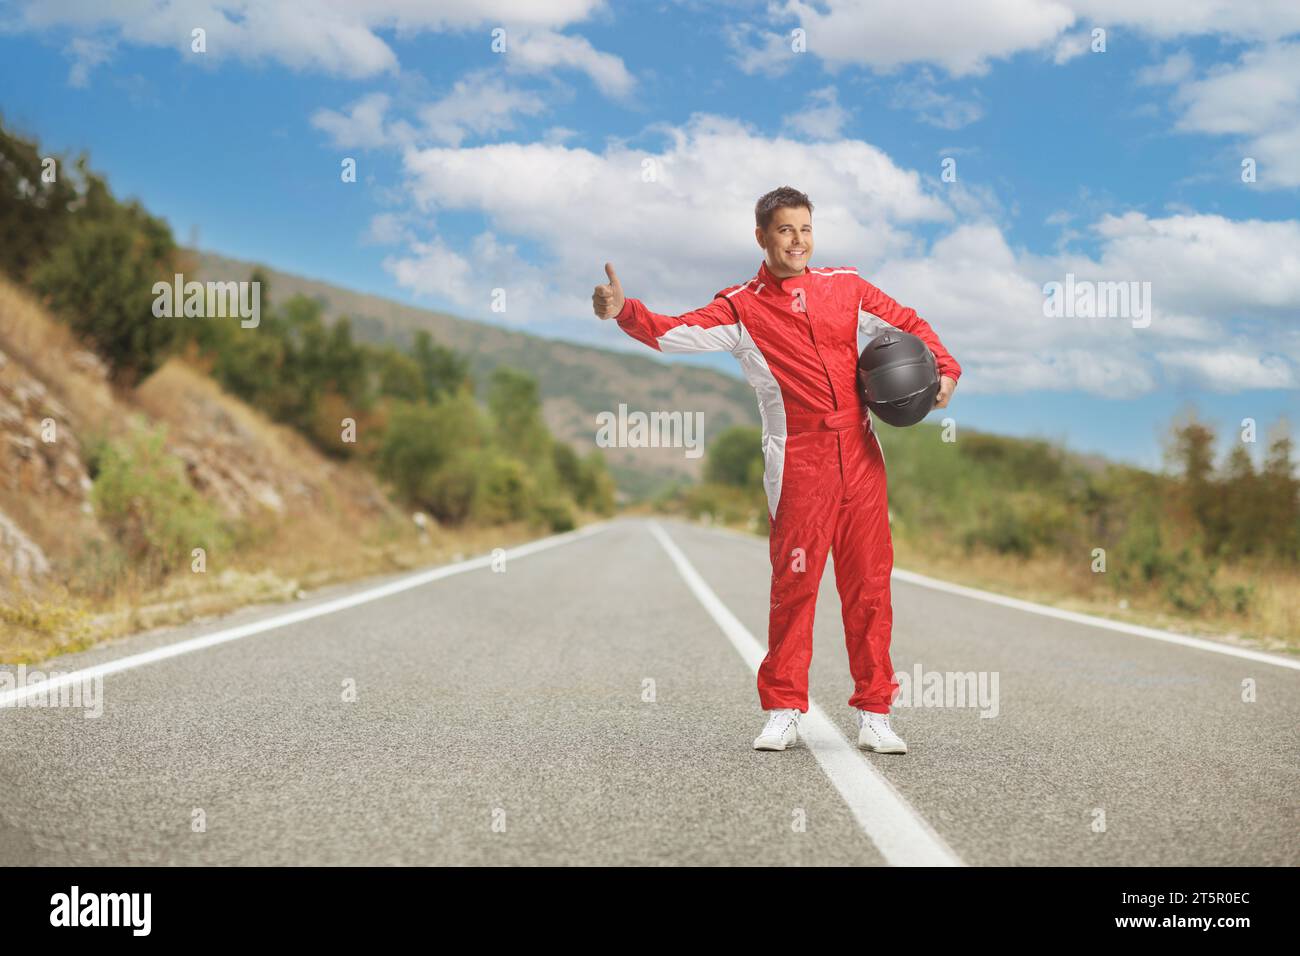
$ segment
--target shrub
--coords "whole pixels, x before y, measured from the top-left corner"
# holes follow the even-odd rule
[[[488,453],[481,456],[479,462],[478,485],[474,500],[473,517],[484,524],[497,524],[529,517],[534,512],[533,489],[526,466],[521,462],[498,453]]]
[[[481,446],[484,441],[482,417],[477,405],[468,394],[458,394],[431,405],[396,402],[378,451],[380,473],[394,484],[400,496],[410,502],[420,502],[431,488],[434,475],[456,457]]]
[[[614,482],[608,471],[603,457],[594,449],[584,457],[580,457],[568,443],[556,441],[552,449],[554,475],[561,491],[569,495],[577,505],[605,514],[612,513],[614,505]]]
[[[571,530],[577,525],[569,502],[561,498],[549,498],[538,503],[537,508],[538,515],[552,532],[561,532]]]
[[[460,524],[471,515],[478,486],[478,474],[476,456],[466,454],[458,456],[441,469],[429,475],[417,496],[418,501],[440,522],[451,524]]]
[[[197,493],[186,478],[184,463],[163,448],[165,432],[162,428],[154,432],[134,430],[123,440],[107,442],[100,455],[98,473],[92,485],[91,498],[98,516],[120,548],[147,580],[156,580],[189,563],[192,549],[201,546],[211,555],[230,543],[230,533],[215,508]]]
[[[154,282],[170,278],[170,261],[175,251],[166,225],[133,206],[102,221],[75,220],[68,236],[32,274],[33,287],[48,298],[51,308],[106,359],[116,380],[130,385],[156,370],[178,339],[183,317],[157,317],[153,315]]]
[[[708,448],[703,478],[708,482],[750,489],[760,484],[764,473],[764,465],[761,430],[752,426],[732,426],[719,434]]]

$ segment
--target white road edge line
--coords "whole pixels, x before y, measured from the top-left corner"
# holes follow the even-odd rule
[[[1046,616],[1208,651],[1288,668],[1300,670],[1300,660],[1266,652],[1225,644],[1220,642],[1057,608],[945,581],[895,567],[891,576],[898,580]],[[699,524],[693,524],[701,529],[763,543],[764,539],[728,529]]]
[[[26,697],[55,690],[63,686],[149,664],[364,604],[447,577],[490,565],[494,558],[490,553],[480,557],[423,571],[380,586],[288,613],[189,639],[60,675],[0,693],[0,710]],[[507,561],[578,540],[607,529],[611,521],[599,521],[571,531],[527,543],[504,551]]]
[[[1060,609],[924,576],[919,573],[895,569],[892,577],[906,582],[1042,615],[1100,628],[1126,633],[1221,654],[1293,669],[1300,669],[1300,660],[1171,632],[1068,610]]]
[[[879,849],[891,866],[966,866],[956,854],[855,745],[851,745],[812,699],[800,722],[800,735],[855,817],[862,830]],[[766,653],[756,639],[712,591],[661,526],[652,519],[648,527],[673,562],[683,579],[755,675]]]

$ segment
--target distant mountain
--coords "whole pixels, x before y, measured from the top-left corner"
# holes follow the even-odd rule
[[[674,364],[649,357],[584,346],[415,307],[260,265],[270,281],[273,300],[283,301],[299,293],[320,302],[327,322],[345,314],[350,318],[354,336],[361,341],[409,348],[415,330],[426,329],[435,341],[468,357],[481,397],[493,369],[503,364],[525,370],[537,378],[545,418],[553,433],[583,453],[595,447],[599,412],[618,414],[619,403],[626,403],[628,412],[678,411],[688,413],[702,412],[706,445],[725,428],[738,424],[760,425],[753,389],[740,378],[687,364]],[[687,458],[682,448],[605,448],[606,461],[622,492],[633,497],[648,495],[676,481],[700,479],[704,458]],[[200,280],[246,279],[257,264],[207,252],[191,251],[197,262]]]

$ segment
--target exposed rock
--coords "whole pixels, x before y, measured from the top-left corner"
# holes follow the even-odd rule
[[[50,563],[41,548],[34,542],[4,513],[0,511],[0,570],[7,575],[15,575],[23,584],[28,584],[50,572]]]
[[[19,328],[19,321],[32,326],[0,351],[0,568],[28,579],[48,574],[66,582],[78,579],[93,543],[99,551],[110,545],[109,534],[97,519],[83,444],[89,436],[120,442],[135,427],[165,427],[164,450],[182,461],[189,483],[221,514],[234,521],[287,520],[309,515],[315,521],[332,518],[347,528],[365,528],[371,519],[400,515],[362,465],[330,461],[294,430],[269,422],[236,400],[198,369],[174,358],[133,391],[113,387],[107,365],[94,353],[75,343],[35,306],[24,312],[19,295],[0,300],[4,313],[0,328]]]
[[[69,359],[72,366],[80,372],[104,382],[108,381],[108,371],[104,362],[93,352],[82,350],[72,353]]]
[[[77,508],[87,499],[90,481],[82,462],[81,448],[70,422],[68,409],[53,397],[45,386],[14,363],[7,363],[0,371],[0,459],[0,479],[8,491],[36,495],[52,492],[72,500]],[[46,420],[52,420],[54,441],[46,441]]]

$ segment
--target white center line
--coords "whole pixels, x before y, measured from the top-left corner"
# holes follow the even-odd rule
[[[957,855],[855,745],[851,745],[810,697],[808,710],[800,722],[800,733],[819,764],[850,809],[864,833],[877,846],[889,864],[897,866],[965,866]],[[675,565],[683,579],[755,675],[766,652],[756,639],[713,592],[660,525],[652,521],[648,526]]]
[[[891,580],[899,581],[1079,624],[1133,635],[1220,654],[1292,669],[1300,669],[1300,659],[1164,630],[1045,605],[931,577],[894,566]],[[697,525],[715,534],[722,534],[767,548],[767,537],[735,531],[724,527]]]

